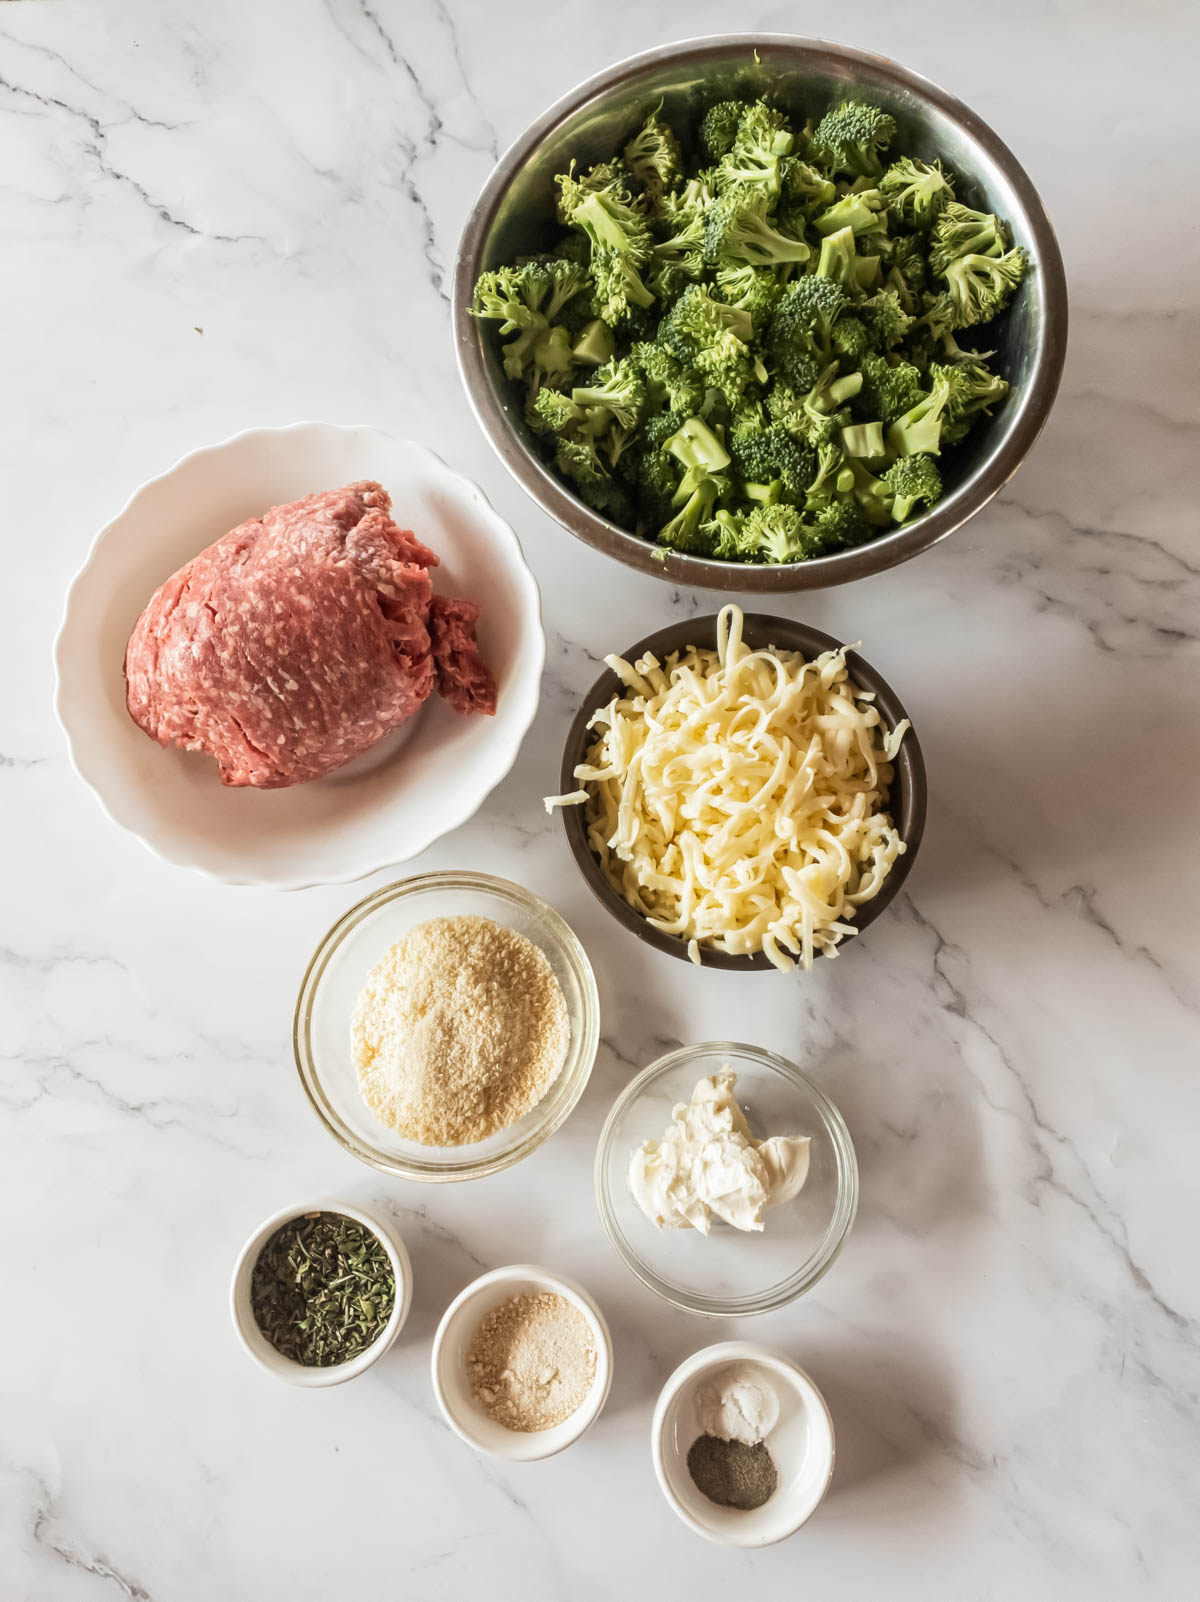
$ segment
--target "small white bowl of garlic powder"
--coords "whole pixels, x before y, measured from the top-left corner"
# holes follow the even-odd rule
[[[537,1461],[556,1454],[579,1439],[602,1412],[612,1383],[612,1340],[602,1312],[586,1290],[573,1281],[534,1265],[513,1265],[488,1272],[466,1286],[447,1308],[436,1333],[432,1351],[432,1382],[439,1407],[452,1430],[477,1452],[515,1462]]]

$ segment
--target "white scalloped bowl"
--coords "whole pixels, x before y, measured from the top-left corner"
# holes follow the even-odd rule
[[[165,860],[229,883],[292,889],[351,880],[408,860],[469,818],[512,766],[536,710],[545,652],[538,590],[513,530],[494,511],[480,490],[424,447],[373,428],[304,423],[289,428],[252,430],[187,456],[139,490],[99,536],[68,594],[65,616],[56,642],[57,714],[67,737],[72,764],[110,817]],[[135,725],[126,710],[123,662],[128,637],[153,590],[188,559],[245,519],[306,494],[372,478],[390,491],[396,521],[412,528],[441,558],[432,576],[438,593],[466,596],[481,603],[479,642],[498,684],[495,717],[461,716],[435,696],[395,734],[329,777],[277,791],[224,788],[210,757],[160,747]]]

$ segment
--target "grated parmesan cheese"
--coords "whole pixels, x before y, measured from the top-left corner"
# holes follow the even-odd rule
[[[522,933],[477,915],[436,918],[415,926],[385,952],[368,976],[351,1021],[351,1048],[362,1098],[375,1118],[402,1137],[424,1145],[455,1146],[484,1140],[523,1117],[547,1094],[563,1066],[569,1046],[570,1028],[565,997],[545,953]]]
[[[588,839],[606,874],[625,900],[655,927],[687,941],[691,960],[699,963],[701,943],[735,955],[763,951],[778,968],[810,967],[817,951],[833,957],[859,907],[878,894],[895,860],[906,849],[886,809],[893,762],[909,722],[886,731],[872,697],[849,678],[843,647],[808,662],[796,652],[748,649],[742,641],[743,612],[731,604],[719,615],[717,651],[689,648],[661,663],[650,654],[631,664],[613,655],[605,659],[627,690],[594,713],[589,725],[599,735],[574,773],[582,788],[546,801],[546,806],[584,804]]]

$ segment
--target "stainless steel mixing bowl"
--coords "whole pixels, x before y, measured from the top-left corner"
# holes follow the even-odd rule
[[[886,58],[816,40],[776,35],[731,35],[682,42],[633,57],[584,82],[537,119],[499,161],[468,219],[459,247],[453,286],[453,316],[458,360],[465,388],[485,434],[509,471],[537,503],[573,535],[633,567],[675,583],[722,590],[778,592],[831,586],[891,568],[949,535],[988,502],[1015,472],[1043,427],[1059,384],[1067,340],[1067,295],[1061,256],[1049,219],[1028,176],[1005,145],[980,118],[947,92]],[[1006,217],[1033,265],[1011,308],[986,331],[1013,388],[1004,405],[944,459],[946,494],[930,512],[864,546],[805,563],[763,566],[700,558],[665,550],[605,519],[572,495],[539,456],[501,367],[492,331],[468,314],[479,272],[544,248],[554,225],[554,177],[574,158],[584,166],[610,156],[660,100],[668,118],[693,122],[700,95],[757,93],[768,89],[804,120],[850,89],[886,107],[900,125],[896,147],[927,160],[937,156],[958,175],[960,198]]]

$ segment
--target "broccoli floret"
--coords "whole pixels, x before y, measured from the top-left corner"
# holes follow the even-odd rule
[[[890,211],[908,228],[928,229],[953,199],[952,179],[942,169],[940,161],[935,160],[931,166],[913,157],[902,156],[888,168],[879,181],[879,188],[886,197]]]
[[[823,238],[816,270],[816,277],[838,283],[851,295],[857,296],[860,289],[858,273],[859,260],[856,253],[855,239],[852,228],[847,227]]]
[[[659,542],[679,549],[700,552],[711,550],[712,537],[705,529],[717,501],[729,491],[729,481],[721,470],[729,465],[729,457],[718,439],[701,419],[691,418],[667,444],[667,449],[685,465],[685,471],[673,497],[673,505],[678,508],[677,514],[658,533]]]
[[[706,212],[714,197],[707,194],[704,199],[686,203],[682,197],[665,196],[656,224],[660,237],[653,247],[653,253],[656,258],[679,261],[697,274],[702,266],[701,250]]]
[[[690,417],[665,444],[665,448],[675,456],[687,471],[701,470],[713,474],[721,472],[730,465],[730,454],[709,426],[700,417]]]
[[[868,414],[880,418],[886,423],[893,421],[918,404],[923,392],[920,373],[913,365],[902,361],[891,363],[882,356],[866,355],[860,363],[863,384],[859,398],[862,406]]]
[[[713,160],[718,161],[732,149],[737,136],[738,127],[746,107],[744,102],[731,100],[717,102],[710,106],[702,119],[700,127],[700,139],[703,146]]]
[[[856,237],[878,231],[886,226],[886,220],[881,218],[887,207],[887,199],[880,189],[869,189],[864,191],[849,193],[836,203],[817,213],[812,222],[813,227],[823,236],[835,233],[848,227]]]
[[[977,417],[988,413],[1004,398],[1010,387],[1006,380],[989,370],[984,356],[969,352],[959,352],[954,360],[930,365],[930,376],[941,376],[947,385],[949,396],[943,420],[942,440],[946,443],[957,443],[966,435]]]
[[[715,199],[717,194],[716,169],[693,175],[676,190],[662,195],[654,208],[655,223],[666,236],[678,231],[695,218],[702,222],[705,210]]]
[[[781,564],[807,560],[822,554],[822,540],[805,522],[796,507],[783,504],[754,505],[746,514],[718,513],[713,522],[716,553],[728,559],[752,560],[772,564]]]
[[[896,135],[895,120],[880,108],[859,102],[847,101],[829,110],[817,125],[812,137],[813,148],[834,171],[849,173],[853,177],[879,178],[884,173],[880,153]]]
[[[781,161],[792,152],[794,137],[785,117],[762,99],[746,107],[740,120],[733,144],[718,166],[721,187],[750,186],[763,189],[771,202],[778,198],[782,187]]]
[[[845,466],[849,471],[850,491],[867,521],[876,528],[886,526],[891,520],[892,492],[888,484],[871,472],[862,460],[846,457]],[[839,487],[843,480],[839,474]]]
[[[570,300],[588,288],[587,275],[577,263],[555,260],[543,262],[528,262],[519,267],[498,269],[483,273],[476,284],[472,315],[500,322],[499,334],[517,333],[502,349],[504,370],[513,379],[525,378],[534,364],[549,374],[564,374],[570,367],[569,338],[564,366],[560,340],[550,338],[553,322]]]
[[[980,212],[957,202],[948,203],[936,221],[929,253],[930,264],[935,272],[944,274],[952,262],[968,255],[999,257],[1004,253],[1007,243],[1006,229],[1000,218],[994,214]]]
[[[612,163],[593,168],[581,179],[576,179],[572,171],[558,176],[560,220],[581,230],[591,242],[591,270],[595,284],[596,308],[603,321],[617,323],[627,316],[631,307],[648,307],[654,300],[639,273],[649,260],[652,240],[646,216],[629,193],[623,172]]]
[[[915,320],[906,352],[915,363],[923,359],[925,366],[936,355],[936,350],[959,326],[957,306],[947,289],[934,294],[926,291],[920,298],[921,315]]]
[[[772,270],[748,265],[733,267],[719,267],[715,273],[716,289],[722,302],[750,314],[754,331],[764,328],[783,294],[784,286]]]
[[[681,262],[671,261],[661,261],[654,264],[646,274],[646,285],[660,308],[669,308],[695,279],[695,274]]]
[[[832,344],[835,351],[857,367],[862,357],[875,349],[875,339],[867,324],[858,316],[849,315],[839,318],[832,331]]]
[[[896,523],[904,523],[918,504],[928,507],[938,500],[942,492],[942,482],[938,468],[932,457],[926,454],[901,456],[882,477],[893,496],[891,514]]]
[[[679,475],[673,457],[657,447],[637,451],[627,451],[620,461],[619,469],[633,493],[642,516],[639,520],[642,526],[653,533],[674,515],[673,499],[679,482]]]
[[[572,402],[590,412],[594,408],[600,408],[622,429],[633,429],[639,421],[646,399],[646,384],[635,364],[628,358],[600,368],[595,375],[595,383],[590,386],[574,388],[571,393]]]
[[[534,431],[540,434],[573,433],[586,422],[584,409],[562,392],[543,387],[538,390],[526,412],[527,420]]]
[[[916,404],[891,423],[886,434],[887,447],[899,457],[923,453],[934,455],[939,454],[941,437],[942,417],[950,397],[949,386],[943,376],[933,375],[930,390],[920,396]]]
[[[834,182],[800,157],[792,155],[783,158],[780,164],[781,203],[796,207],[802,216],[808,216],[833,203],[837,194]]]
[[[728,266],[743,263],[764,268],[806,262],[811,255],[810,247],[802,240],[782,234],[771,225],[767,215],[768,199],[765,193],[748,194],[734,191],[710,209],[705,220],[703,232],[703,258],[710,265]]]
[[[853,488],[853,475],[846,463],[840,444],[835,439],[830,439],[816,447],[817,471],[805,497],[805,510],[811,514],[816,513],[831,505],[836,497],[849,495]]]
[[[728,447],[735,468],[747,485],[768,485],[778,480],[785,495],[795,501],[802,500],[816,471],[816,457],[812,447],[796,439],[783,422],[776,422],[765,428],[743,425],[730,432]]]
[[[619,251],[640,264],[649,254],[651,241],[648,223],[642,203],[634,199],[628,187],[628,175],[619,163],[599,164],[577,179],[573,162],[571,168],[556,179],[559,188],[558,215],[561,222],[581,230],[594,246]]]
[[[715,301],[704,285],[692,285],[680,297],[659,326],[659,340],[686,367],[694,368],[709,386],[721,390],[730,401],[736,401],[757,377],[761,382],[767,376],[748,348],[753,326],[748,313]]]
[[[737,429],[751,428],[764,429],[770,426],[772,420],[767,410],[764,394],[759,385],[753,385],[728,409],[726,423],[727,433]]]
[[[676,434],[666,442],[666,448],[683,466],[685,471],[672,499],[678,513],[658,533],[659,542],[683,551],[706,552],[712,549],[712,536],[704,528],[718,499],[728,491],[728,479],[722,475],[730,463],[729,454],[716,436],[702,419],[694,417],[687,420]]]
[[[625,427],[614,421],[599,437],[599,448],[612,468],[619,468],[621,462],[630,451],[634,437],[635,429]],[[588,413],[589,422],[594,428],[597,421],[608,415],[599,408]]]
[[[1022,247],[1015,247],[1002,256],[994,258],[971,254],[952,262],[946,270],[947,290],[957,329],[988,321],[1004,309],[1026,271],[1026,259]]]
[[[840,429],[853,421],[844,403],[857,394],[862,384],[861,373],[840,375],[835,362],[823,372],[816,372],[809,388],[803,392],[784,384],[775,384],[767,394],[767,408],[773,420],[783,424],[794,437],[808,444],[820,454],[821,447],[837,443]]]
[[[794,387],[778,381],[767,390],[764,404],[769,421],[782,423],[797,439],[808,440],[809,428],[804,409],[805,398],[820,376],[820,369],[813,361],[809,368],[809,375],[805,384]]]
[[[646,451],[651,452],[659,452],[665,447],[666,443],[682,426],[692,412],[686,409],[675,408],[660,413],[656,416],[650,418],[643,424],[640,437]]]
[[[642,341],[631,347],[630,358],[646,382],[649,400],[654,406],[682,410],[687,416],[698,411],[704,400],[704,382],[689,363],[680,360],[661,342]]]
[[[670,127],[659,119],[660,107],[648,117],[642,127],[625,146],[623,154],[629,170],[652,200],[674,184],[680,173],[681,159],[679,141]]]
[[[775,384],[767,393],[767,409],[775,423],[781,423],[792,436],[815,450],[819,464],[822,447],[835,446],[841,456],[840,433],[853,421],[845,402],[856,395],[862,385],[861,373],[849,373],[839,376],[837,363],[817,374],[808,390],[800,393],[784,384]]]
[[[902,343],[911,328],[913,319],[904,309],[896,292],[885,288],[856,305],[855,311],[858,318],[864,322],[870,332],[873,350],[887,351]]]
[[[530,334],[530,330],[504,348],[504,368],[508,377],[515,379],[523,377],[526,384],[526,399],[528,405],[542,386],[561,387],[571,376],[574,366],[569,333],[563,326],[549,328],[537,334],[531,345],[518,356],[517,347]]]
[[[710,555],[713,550],[713,537],[707,525],[718,496],[717,480],[707,480],[691,494],[681,509],[658,531],[657,539],[660,544],[687,554]]]
[[[621,252],[600,247],[593,247],[591,264],[596,290],[596,305],[601,318],[612,326],[631,319],[636,308],[646,309],[654,305],[654,297],[629,257]]]
[[[471,313],[478,318],[497,320],[501,325],[499,332],[503,334],[528,327],[541,317],[539,306],[543,296],[530,281],[529,276],[524,268],[501,268],[483,273],[476,282]]]
[[[891,237],[887,242],[883,291],[895,294],[903,312],[914,317],[920,310],[920,297],[927,279],[927,268],[921,241],[913,235]]]
[[[500,320],[500,333],[511,333],[516,328],[529,328],[541,316],[544,324],[553,322],[573,295],[581,295],[588,287],[588,275],[579,262],[547,259],[542,261],[528,261],[517,268],[499,268],[481,274],[474,290],[473,316]]]
[[[797,438],[808,438],[807,427],[804,418],[804,398],[818,380],[820,373],[819,365],[811,358],[805,363],[797,363],[803,373],[803,382],[793,385],[779,381],[770,386],[765,395],[764,404],[768,417],[772,421],[782,422]]]
[[[845,291],[832,279],[816,275],[805,275],[791,284],[776,307],[765,334],[764,351],[772,372],[787,385],[799,390],[811,387],[813,363],[823,368],[832,354],[832,327],[849,303]]]
[[[873,537],[875,529],[858,501],[850,494],[836,495],[815,514],[814,530],[821,543],[821,554],[829,554],[837,550],[857,546]]]
[[[660,340],[680,359],[685,360],[689,352],[713,342],[727,335],[744,345],[751,338],[753,330],[752,320],[748,314],[714,299],[705,285],[691,285],[660,325]]]
[[[561,475],[569,480],[584,501],[595,509],[619,522],[629,520],[632,515],[632,508],[627,492],[601,458],[596,440],[587,435],[576,438],[560,438],[555,452],[555,464]]]

